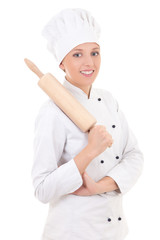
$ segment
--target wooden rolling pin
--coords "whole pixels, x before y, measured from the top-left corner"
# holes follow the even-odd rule
[[[38,84],[43,91],[44,89],[44,91],[66,115],[80,128],[82,132],[86,132],[90,130],[91,127],[95,125],[97,121],[96,120],[77,100],[77,99],[73,97],[61,83],[51,74],[50,73],[44,74],[40,71],[34,63],[27,59],[23,59],[27,65],[40,79],[38,82]]]

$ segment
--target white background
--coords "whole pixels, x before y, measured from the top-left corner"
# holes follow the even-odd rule
[[[136,185],[124,197],[124,207],[130,230],[126,240],[160,239],[159,223],[160,219],[159,175],[160,169],[160,117],[159,110],[160,98],[159,94],[160,66],[160,8],[158,0],[125,0],[100,1],[88,0],[61,0],[57,1],[51,0],[19,0],[0,2],[0,117],[0,212],[0,239],[7,240],[13,239],[20,240],[39,240],[42,232],[48,209],[48,205],[42,204],[35,198],[30,174],[33,160],[33,150],[34,122],[41,104],[48,98],[37,85],[38,78],[26,67],[23,60],[25,56],[35,62],[44,73],[50,72],[60,80],[64,78],[53,57],[46,48],[46,43],[41,34],[42,28],[52,16],[64,8],[73,7],[85,8],[90,11],[100,24],[102,30],[101,41],[102,66],[94,87],[104,88],[110,91],[118,101],[121,108],[125,114],[130,126],[137,137],[145,158],[145,163],[143,173]]]

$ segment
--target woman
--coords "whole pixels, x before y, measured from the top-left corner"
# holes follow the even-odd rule
[[[135,137],[129,128],[124,116],[120,110],[116,101],[108,91],[100,89],[94,89],[92,85],[99,71],[101,59],[100,54],[100,46],[98,41],[100,30],[98,25],[93,17],[86,11],[82,9],[65,9],[53,18],[45,27],[43,33],[48,41],[48,47],[57,59],[59,66],[65,73],[64,87],[96,118],[98,123],[87,133],[83,133],[55,104],[52,100],[48,100],[42,107],[37,117],[35,126],[34,155],[34,162],[32,172],[33,181],[36,197],[44,203],[49,203],[49,211],[42,238],[44,240],[81,240],[120,240],[124,239],[127,233],[127,227],[122,206],[122,198],[125,193],[130,190],[137,180],[141,173],[143,162],[143,158]]]

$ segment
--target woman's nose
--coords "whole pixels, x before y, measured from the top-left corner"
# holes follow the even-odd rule
[[[93,66],[94,64],[92,56],[86,56],[84,60],[84,65],[87,66]]]

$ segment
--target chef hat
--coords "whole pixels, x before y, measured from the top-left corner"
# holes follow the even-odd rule
[[[56,59],[59,63],[60,64],[63,59],[72,49],[80,44],[87,42],[94,42],[98,43],[98,41],[100,34],[100,28],[98,24],[88,11],[87,11],[83,9],[76,8],[74,9],[66,9],[62,11],[58,14],[53,17],[44,28],[42,32],[42,35],[46,38],[48,42],[47,47],[50,52],[54,55]]]

